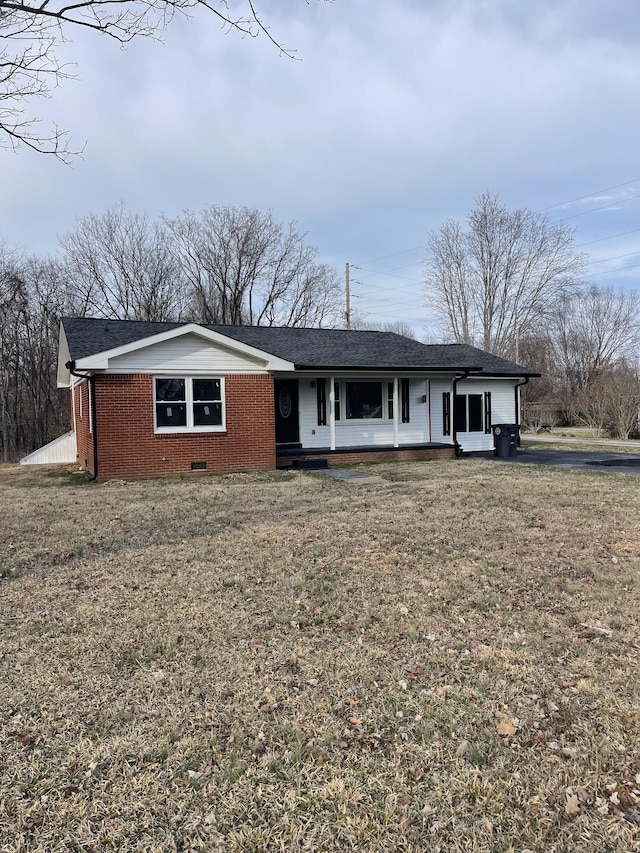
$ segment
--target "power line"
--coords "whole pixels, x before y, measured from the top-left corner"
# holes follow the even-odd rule
[[[422,284],[424,282],[420,279],[415,279],[404,276],[391,275],[391,273],[382,271],[375,271],[360,267],[355,267],[356,269],[371,273],[375,275],[382,275],[390,277],[414,282]]]
[[[640,263],[635,263],[637,264],[633,264],[615,269],[610,270],[597,273],[598,277],[603,278],[610,277],[624,272],[628,270],[634,269],[640,267]]]
[[[384,256],[366,261],[364,263],[374,263],[392,257],[408,253],[412,251],[416,251],[419,249],[424,249],[424,245],[420,246],[403,250],[389,254]]]
[[[638,178],[613,186],[598,190],[593,191],[585,195],[544,208],[539,212],[544,212],[558,208],[591,197],[600,193],[611,191],[611,190],[621,188],[630,184],[640,181],[640,178]]]
[[[591,266],[595,264],[599,264],[604,263],[615,260],[621,259],[627,257],[639,255],[640,251],[634,251],[636,252],[631,252],[620,255],[602,259],[590,262],[588,266]]]
[[[620,233],[597,239],[585,242],[586,243],[577,244],[575,248],[579,248],[590,245],[600,242],[606,241],[617,238],[617,237],[626,236],[630,234],[639,232],[640,228],[636,228],[629,231],[621,232]]]
[[[609,202],[607,204],[565,217],[554,221],[552,224],[556,224],[562,222],[575,218],[581,217],[600,210],[611,208],[613,203]],[[636,194],[625,199],[620,200],[614,203],[618,205],[640,198],[640,194]]]

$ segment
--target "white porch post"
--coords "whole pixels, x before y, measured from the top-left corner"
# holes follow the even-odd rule
[[[335,427],[335,400],[334,377],[329,377],[329,415],[330,437],[330,450],[336,450]]]
[[[398,429],[398,407],[398,377],[395,375],[393,382],[393,445],[395,449],[399,446]]]

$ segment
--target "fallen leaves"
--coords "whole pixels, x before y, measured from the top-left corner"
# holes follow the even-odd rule
[[[499,721],[496,727],[497,732],[500,736],[505,737],[510,737],[514,735],[517,729],[514,721],[506,718]]]

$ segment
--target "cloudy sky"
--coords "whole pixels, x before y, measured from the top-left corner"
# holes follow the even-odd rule
[[[640,53],[637,48],[640,8],[635,0],[398,0],[257,0],[256,6],[281,44],[296,51],[297,61],[281,56],[269,41],[223,33],[213,16],[199,10],[192,21],[175,20],[164,35],[164,45],[141,39],[124,49],[97,34],[72,32],[61,59],[77,61],[78,80],[64,82],[50,101],[32,104],[32,110],[70,131],[75,145],[87,147],[71,168],[32,152],[0,150],[0,234],[32,253],[54,253],[58,236],[72,228],[77,216],[100,212],[122,200],[130,211],[172,215],[209,204],[245,205],[271,211],[282,221],[295,220],[323,259],[343,274],[345,262],[352,264],[353,307],[371,323],[403,321],[421,336],[432,333],[431,313],[421,290],[427,233],[449,217],[463,218],[486,189],[499,194],[509,206],[547,212],[552,221],[565,220],[576,228],[576,244],[590,254],[589,277],[599,283],[635,287],[640,273]],[[245,0],[228,0],[232,10],[242,8]]]

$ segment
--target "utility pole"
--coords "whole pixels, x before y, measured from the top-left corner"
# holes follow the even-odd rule
[[[351,315],[350,308],[350,266],[348,262],[345,265],[345,289],[346,309],[345,313],[346,325],[346,329],[350,330]]]

